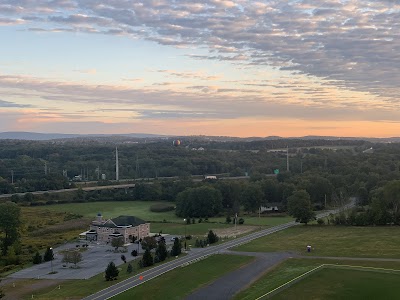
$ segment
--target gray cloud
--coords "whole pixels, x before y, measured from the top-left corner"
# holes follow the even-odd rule
[[[74,1],[62,0],[2,0],[0,6],[0,22],[4,25],[14,25],[17,19],[29,22],[27,26],[28,30],[65,31],[77,31],[100,34],[130,35],[156,42],[163,45],[205,47],[209,49],[209,55],[191,55],[193,59],[222,60],[237,64],[261,67],[268,65],[295,74],[301,74],[317,78],[325,85],[377,95],[387,109],[396,107],[398,103],[400,72],[400,2],[386,0],[327,0],[322,2],[318,0],[273,0],[269,2],[237,0],[205,0],[198,3],[188,0],[151,0],[135,1],[113,0],[78,0]],[[124,93],[138,99],[144,95],[151,99],[158,97],[161,92],[155,90],[150,92],[132,90],[127,92],[119,91],[109,95],[110,99],[117,99],[122,102],[129,102]],[[328,91],[300,90],[310,95],[311,99],[303,98],[307,103],[314,102],[315,108],[327,101],[324,97]],[[230,92],[229,88],[214,89],[206,86],[201,89],[208,96],[220,92]],[[196,99],[207,96],[193,94],[177,95],[183,98],[190,96]],[[294,88],[295,84],[282,82],[283,87]],[[258,91],[241,89],[242,92],[252,93]],[[341,103],[340,107],[345,107],[345,97]],[[366,108],[369,102],[358,104]],[[360,107],[358,113],[365,115]],[[53,99],[63,95],[52,95]],[[264,97],[260,97],[260,101],[265,101]],[[276,100],[267,99],[270,103]]]
[[[24,104],[18,104],[13,102],[5,101],[0,99],[0,108],[23,108],[32,107],[32,105]]]

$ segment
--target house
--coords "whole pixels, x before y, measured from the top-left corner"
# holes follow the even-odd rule
[[[215,180],[218,178],[216,176],[210,175],[205,175],[204,178],[206,180]]]
[[[261,213],[270,212],[276,212],[282,210],[280,209],[281,203],[277,202],[271,202],[273,203],[268,203],[267,206],[262,206],[260,207],[260,211]]]
[[[150,232],[150,223],[147,223],[143,220],[133,216],[120,216],[113,219],[109,219],[105,220],[99,212],[95,220],[92,222],[88,231],[84,232],[79,235],[80,239],[92,241],[97,241],[106,243],[111,242],[112,239],[122,237],[125,244],[130,243],[133,237],[140,239],[149,236]]]

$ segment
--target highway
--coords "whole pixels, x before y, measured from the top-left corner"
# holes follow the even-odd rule
[[[83,192],[84,191],[102,190],[109,189],[120,189],[131,188],[135,187],[135,184],[122,184],[118,185],[112,185],[102,186],[82,187]],[[38,195],[48,193],[56,193],[71,192],[76,191],[80,188],[72,188],[68,189],[52,190],[43,191],[39,191],[29,192],[34,195]],[[0,199],[3,198],[8,198],[12,196],[13,195],[23,196],[27,193],[17,193],[13,194],[4,194],[0,195]]]
[[[152,268],[114,285],[98,292],[85,298],[85,300],[101,300],[108,299],[115,296],[154,278],[174,269],[188,265],[204,258],[210,255],[218,254],[220,251],[247,243],[255,239],[298,225],[299,223],[293,221],[288,223],[283,224],[259,231],[250,234],[224,243],[218,245],[205,248],[191,250],[187,256],[181,257],[169,262]],[[322,218],[327,216],[331,213],[335,214],[339,212],[339,209],[335,209],[318,214],[316,218]],[[354,206],[354,202],[352,202],[343,208],[348,209]]]

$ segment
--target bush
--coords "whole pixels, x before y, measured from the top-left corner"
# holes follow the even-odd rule
[[[238,221],[239,225],[245,224],[244,223],[244,219],[242,218],[241,217]]]
[[[127,273],[130,273],[128,274],[132,273],[133,269],[132,265],[131,264],[130,262],[127,267]]]
[[[325,222],[322,218],[318,218],[317,221],[318,225],[324,225],[325,223]]]
[[[137,250],[132,250],[131,253],[132,256],[136,257],[138,254]]]
[[[32,260],[33,264],[38,264],[42,263],[42,257],[39,253],[38,250],[34,256],[33,256]]]
[[[226,218],[226,223],[230,224],[232,221],[231,217],[228,215]]]
[[[157,203],[159,204],[155,204],[151,206],[150,207],[150,211],[155,212],[166,212],[171,211],[175,209],[173,205],[166,203]]]

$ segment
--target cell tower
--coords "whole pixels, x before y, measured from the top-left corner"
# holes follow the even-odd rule
[[[116,181],[119,181],[119,169],[118,154],[118,150],[116,146]]]

